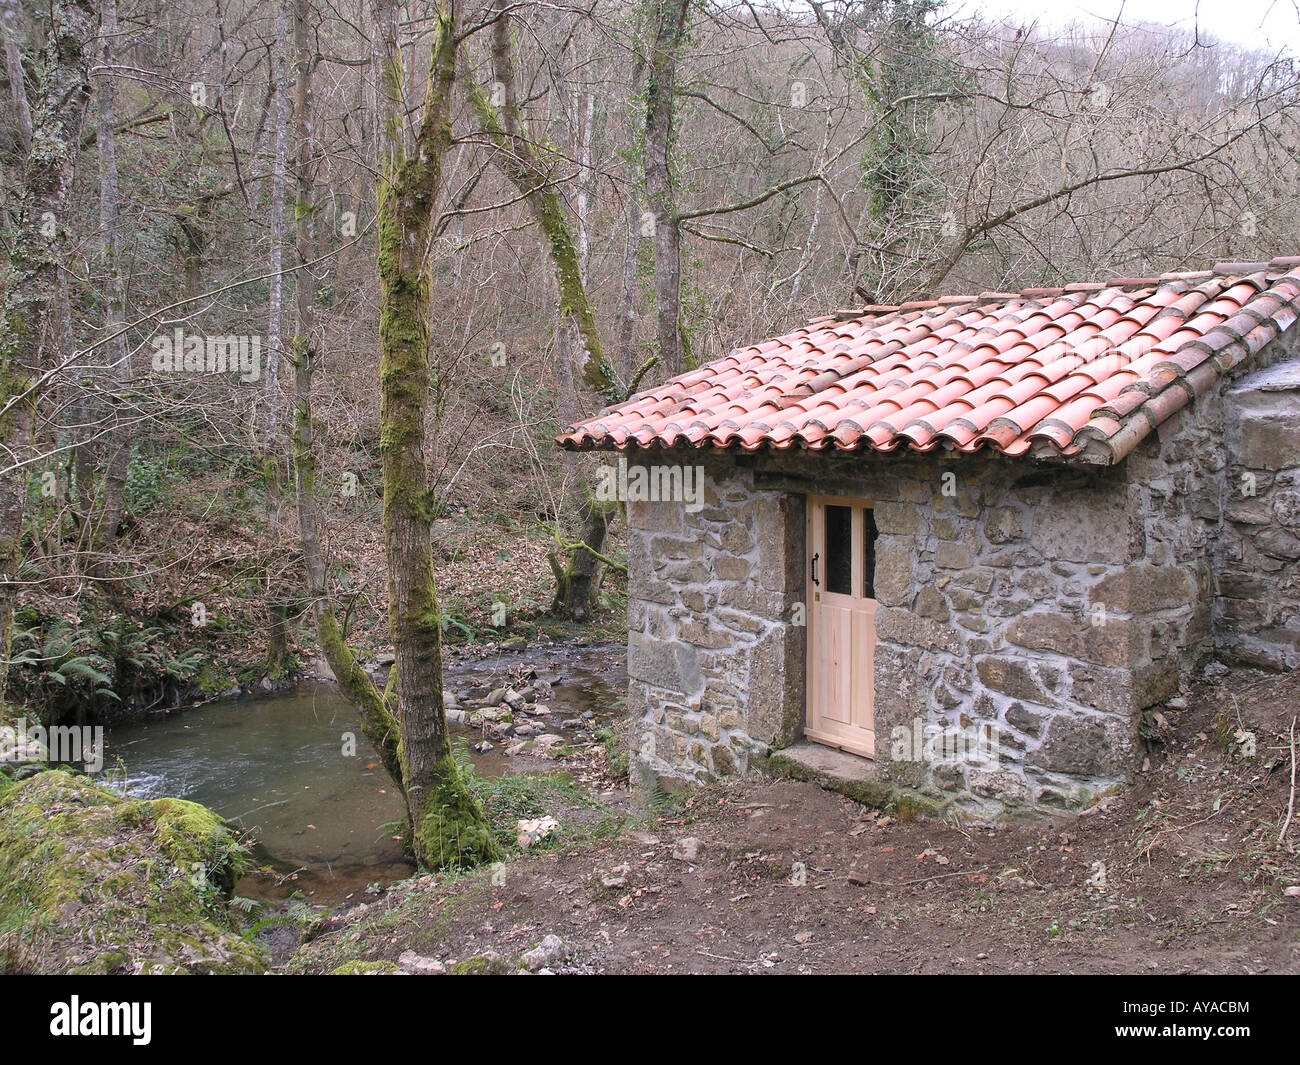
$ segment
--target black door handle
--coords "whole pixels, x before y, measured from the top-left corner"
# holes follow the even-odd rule
[[[820,585],[816,572],[816,568],[820,553],[816,553],[812,556],[811,563],[811,579],[814,584],[818,586]]]

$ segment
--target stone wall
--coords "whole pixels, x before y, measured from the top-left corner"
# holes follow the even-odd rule
[[[1228,395],[1215,391],[1172,417],[1117,468],[1034,462],[991,454],[718,456],[708,460],[705,505],[693,513],[679,503],[631,503],[629,655],[632,706],[642,726],[634,743],[634,762],[661,781],[699,781],[759,771],[769,751],[797,740],[804,716],[805,496],[810,493],[874,499],[877,530],[876,767],[891,784],[990,817],[1012,808],[1074,807],[1130,778],[1140,755],[1141,711],[1175,695],[1198,657],[1216,643],[1251,658],[1287,663],[1300,646],[1300,567],[1295,562],[1300,504],[1300,438],[1276,405],[1283,392],[1249,388],[1249,379]],[[985,725],[996,727],[1000,750],[994,766],[914,757],[914,745],[893,740],[917,729],[948,736]],[[1259,492],[1243,502],[1229,491],[1244,469],[1255,474]]]
[[[629,700],[636,721],[632,739],[634,765],[666,782],[704,782],[717,776],[746,775],[761,765],[769,749],[792,743],[800,728],[804,685],[803,629],[790,624],[788,604],[801,597],[804,550],[804,500],[775,492],[755,493],[752,472],[716,462],[708,466],[702,506],[697,511],[673,501],[629,501]]]
[[[873,498],[878,529],[876,693],[877,758],[897,784],[992,815],[1006,806],[1074,806],[1130,776],[1139,752],[1140,711],[1177,690],[1179,679],[1209,635],[1207,539],[1186,534],[1187,507],[1159,515],[1152,492],[1129,481],[1124,470],[1023,463],[999,456],[893,455],[867,459],[791,456],[773,460],[759,482],[797,491],[800,479],[815,483],[817,490]],[[1001,751],[997,767],[910,758],[913,751],[890,738],[922,732],[949,735],[995,725]],[[1171,543],[1198,544],[1179,553],[1165,549]]]
[[[1228,463],[1224,485],[1224,524],[1218,548],[1218,597],[1215,623],[1216,643],[1221,654],[1254,665],[1292,669],[1300,667],[1300,359],[1292,359],[1245,376],[1227,395],[1226,439]]]

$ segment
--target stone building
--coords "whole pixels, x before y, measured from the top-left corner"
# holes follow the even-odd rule
[[[1215,266],[1214,270],[842,311],[679,376],[567,430],[558,440],[567,449],[616,451],[629,521],[629,663],[634,765],[664,786],[778,770],[829,782],[863,798],[993,816],[1019,809],[1078,807],[1129,779],[1140,760],[1144,712],[1175,696],[1206,654],[1279,670],[1300,664],[1300,257]]]

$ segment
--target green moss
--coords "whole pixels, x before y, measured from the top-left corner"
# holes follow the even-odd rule
[[[912,789],[897,788],[888,806],[901,820],[908,820],[923,817],[940,817],[944,810],[944,804]]]
[[[233,891],[235,879],[248,867],[245,852],[237,844],[224,820],[207,808],[193,802],[172,798],[161,798],[149,804],[159,848],[180,868],[190,870],[192,877],[201,874],[227,894]]]
[[[588,357],[580,367],[582,385],[611,404],[623,398],[614,374],[604,352],[603,343],[582,274],[575,239],[575,228],[558,190],[551,182],[551,171],[556,153],[547,145],[530,138],[521,116],[513,117],[524,135],[518,140],[509,139],[499,116],[481,86],[471,83],[469,87],[470,99],[481,124],[501,149],[494,157],[510,181],[528,200],[548,248],[557,283],[559,315],[573,324]]]
[[[235,679],[232,673],[223,666],[207,661],[201,668],[195,679],[195,684],[205,695],[217,695],[230,690],[235,685]]]
[[[361,715],[363,732],[378,752],[386,769],[395,782],[401,785],[401,771],[397,752],[400,730],[388,702],[388,693],[380,693],[358,662],[343,636],[332,609],[325,609],[317,611],[317,634],[323,652],[341,687],[358,706]],[[390,684],[396,679],[396,669],[390,673]]]
[[[883,808],[896,798],[897,786],[886,780],[849,780],[815,772],[796,760],[786,756],[780,751],[774,751],[768,762],[768,768],[775,776],[810,782],[869,806]]]
[[[492,954],[485,954],[466,959],[451,967],[449,971],[449,975],[503,975],[508,974],[518,968],[518,964],[498,955]]]
[[[428,866],[439,869],[464,868],[498,860],[500,853],[484,814],[467,788],[456,760],[448,749],[436,772],[437,785],[422,804],[417,828],[417,854],[425,855]]]
[[[331,971],[328,975],[396,975],[401,973],[401,969],[396,963],[389,961],[366,961],[352,960],[344,963]]]
[[[23,966],[44,972],[106,973],[123,971],[260,972],[267,966],[261,948],[239,936],[235,918],[223,900],[243,860],[243,852],[222,819],[199,805],[172,799],[146,801],[123,798],[83,777],[51,769],[4,788],[0,800],[0,970],[21,958]]]

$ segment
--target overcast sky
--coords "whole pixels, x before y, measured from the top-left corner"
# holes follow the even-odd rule
[[[1300,14],[1297,9],[1298,0],[1129,0],[1121,6],[1120,0],[949,0],[949,11],[967,14],[978,12],[990,16],[1009,16],[1026,23],[1037,20],[1043,28],[1075,21],[1085,24],[1101,18],[1113,18],[1123,6],[1124,21],[1172,25],[1188,29],[1197,26],[1216,37],[1238,44],[1272,52],[1285,50],[1291,55],[1300,55]]]

